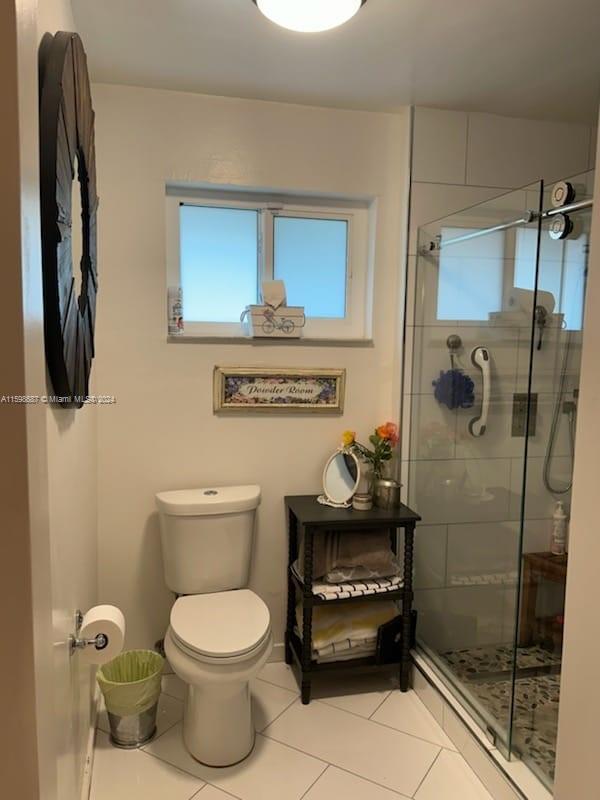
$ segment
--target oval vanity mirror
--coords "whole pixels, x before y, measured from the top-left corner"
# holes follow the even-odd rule
[[[330,502],[342,505],[348,504],[357,490],[360,479],[360,465],[355,453],[337,451],[328,460],[323,473],[323,484],[324,494]]]

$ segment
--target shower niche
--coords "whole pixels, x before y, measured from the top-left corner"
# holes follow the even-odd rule
[[[557,501],[569,509],[574,455],[593,180],[591,171],[547,188],[540,182],[426,225],[419,230],[416,266],[409,280],[404,411],[405,428],[411,432],[406,477],[409,504],[424,517],[415,554],[415,604],[419,613],[418,650],[506,758],[521,757],[547,786],[553,782],[559,700],[565,579],[569,554],[551,554],[551,535]]]

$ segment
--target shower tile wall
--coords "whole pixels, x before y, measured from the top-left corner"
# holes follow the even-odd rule
[[[416,108],[414,119],[404,395],[402,477],[409,502],[416,502],[424,520],[417,538],[415,576],[422,638],[437,650],[512,641],[514,632],[516,567],[518,563],[520,504],[523,469],[523,439],[511,437],[513,392],[526,391],[531,330],[527,327],[500,327],[436,319],[436,293],[430,289],[437,277],[436,262],[421,258],[416,272],[419,226],[543,177],[549,181],[590,169],[596,131],[586,126],[503,118],[494,115]],[[524,551],[531,552],[547,549],[554,500],[542,486],[542,469],[561,361],[551,330],[545,332],[547,344],[537,355],[533,391],[538,393],[537,435],[530,439]],[[472,347],[485,342],[493,356],[491,417],[486,435],[478,440],[466,434],[466,422],[474,415],[472,410],[449,411],[433,399],[431,380],[450,366],[446,340],[450,333],[461,335],[464,347],[461,363],[478,384],[479,378],[467,362]],[[476,495],[489,486],[497,487],[488,503],[474,503],[472,508],[440,489],[443,481],[465,480]],[[562,428],[553,465],[554,478],[568,477],[570,463],[566,425]],[[574,333],[572,347],[580,349],[580,336]],[[410,431],[418,432],[410,450]],[[420,355],[413,364],[413,352]]]

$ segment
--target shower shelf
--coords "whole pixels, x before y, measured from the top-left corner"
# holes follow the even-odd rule
[[[390,510],[377,508],[367,511],[333,508],[318,504],[316,495],[304,496],[287,496],[285,500],[288,516],[289,550],[287,623],[285,641],[285,657],[287,665],[296,665],[300,678],[302,701],[305,705],[310,702],[313,675],[321,671],[380,668],[385,665],[395,664],[399,667],[401,692],[409,689],[410,656],[411,642],[414,638],[415,614],[412,610],[413,593],[412,584],[414,531],[420,516],[404,505]],[[343,533],[381,530],[387,529],[395,543],[398,529],[404,529],[403,547],[404,583],[398,590],[348,598],[323,599],[313,594],[313,553],[315,536],[333,531]],[[312,622],[313,608],[318,605],[350,604],[359,601],[377,602],[385,600],[401,601],[401,632],[399,657],[391,661],[384,656],[382,646],[375,655],[351,660],[319,663],[312,659]],[[299,556],[299,530],[304,532],[303,581],[295,574],[293,566]],[[303,624],[300,636],[295,629],[296,603],[300,598],[303,605]]]

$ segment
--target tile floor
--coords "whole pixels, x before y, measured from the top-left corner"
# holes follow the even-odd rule
[[[262,800],[392,800],[402,798],[421,800],[493,800],[414,691],[401,695],[393,678],[385,675],[349,676],[342,681],[328,676],[315,687],[315,699],[308,707],[300,704],[295,678],[285,664],[269,663],[252,686],[257,732],[255,751],[241,764],[223,770],[206,767],[193,760],[183,747],[181,733],[184,687],[174,675],[165,676],[159,712],[157,737],[141,750],[125,751],[110,746],[106,714],[99,715],[91,800]]]
[[[511,646],[500,645],[450,651],[442,654],[443,659],[465,687],[499,723],[501,727],[508,725],[514,697],[513,744],[522,752],[522,758],[536,773],[553,782],[555,769],[560,691],[560,674],[561,654],[548,651],[538,646],[517,648],[516,661],[519,672],[513,686],[512,674],[514,650]]]

